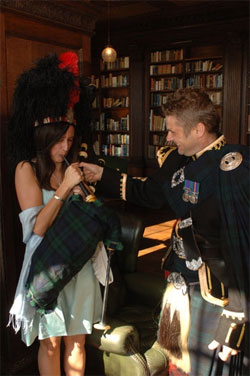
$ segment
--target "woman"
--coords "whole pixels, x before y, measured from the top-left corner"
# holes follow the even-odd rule
[[[39,371],[41,375],[60,375],[60,348],[62,337],[65,345],[64,358],[64,370],[68,376],[84,375],[85,366],[85,335],[92,332],[92,324],[100,319],[101,309],[101,297],[99,284],[94,274],[91,259],[87,262],[77,275],[69,282],[59,294],[56,307],[52,312],[41,314],[30,306],[25,296],[25,283],[29,268],[29,264],[33,253],[56,218],[65,201],[73,193],[83,194],[78,185],[82,178],[82,174],[77,161],[75,163],[78,143],[73,122],[65,116],[59,117],[60,113],[65,114],[75,81],[75,77],[69,63],[64,69],[58,66],[63,63],[54,56],[41,59],[36,68],[40,64],[39,69],[29,71],[19,80],[14,99],[14,108],[10,124],[10,130],[12,138],[12,156],[16,163],[15,176],[15,184],[18,201],[21,209],[20,217],[23,227],[24,241],[26,245],[25,258],[17,289],[14,303],[10,312],[12,322],[17,331],[21,326],[22,334],[22,339],[29,347],[37,336],[40,341],[38,356]],[[51,77],[51,66],[58,74],[58,81],[66,80],[72,84],[68,86],[68,94],[62,100],[57,98],[57,109],[50,109],[53,118],[47,118],[48,110],[46,106],[41,107],[42,94],[36,99],[39,104],[39,115],[35,106],[28,117],[33,124],[29,125],[20,115],[20,107],[27,117],[27,113],[18,101],[18,95],[23,94],[21,89],[23,84],[31,75],[40,77],[42,61],[44,81],[48,82],[46,75]],[[67,167],[64,161],[65,156],[71,164]],[[43,102],[49,103],[47,96]],[[21,119],[27,124],[19,123]],[[31,99],[26,96],[27,103]],[[27,133],[31,138],[27,140]],[[89,286],[83,290],[82,286]],[[62,70],[64,77],[60,76]],[[25,101],[22,96],[21,102]]]

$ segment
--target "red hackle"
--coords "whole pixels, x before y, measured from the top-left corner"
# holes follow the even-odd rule
[[[61,69],[66,69],[71,72],[76,76],[75,85],[76,87],[71,89],[69,96],[68,108],[72,108],[75,104],[79,102],[80,93],[78,77],[79,73],[78,58],[77,54],[74,52],[69,51],[69,52],[62,53],[59,57],[59,60],[62,62],[57,66]]]

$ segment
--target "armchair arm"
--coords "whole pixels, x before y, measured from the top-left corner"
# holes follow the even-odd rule
[[[127,325],[123,322],[116,320],[112,319],[108,319],[108,323],[112,328],[104,332],[100,330],[93,328],[93,331],[91,335],[87,336],[87,343],[92,346],[96,347],[100,350],[114,353],[122,355],[127,355],[132,353],[134,349],[139,349],[139,335],[137,329],[133,326]]]
[[[168,362],[168,358],[166,353],[164,349],[161,348],[159,344],[156,341],[151,348],[145,352],[144,356],[145,356],[150,371],[150,375],[159,375],[159,371],[163,371],[164,369],[167,373]]]

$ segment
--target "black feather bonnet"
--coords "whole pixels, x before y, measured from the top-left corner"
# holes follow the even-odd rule
[[[41,59],[30,69],[23,72],[17,80],[13,98],[12,112],[9,123],[9,144],[12,159],[22,159],[29,159],[34,152],[33,138],[35,126],[50,122],[52,123],[61,119],[66,119],[71,123],[73,119],[68,119],[67,115],[73,107],[79,100],[78,58],[75,52],[65,52],[58,57],[54,54],[47,55]]]

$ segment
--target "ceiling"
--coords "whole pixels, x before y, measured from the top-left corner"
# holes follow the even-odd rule
[[[219,22],[228,17],[241,17],[249,14],[249,5],[248,0],[149,0],[139,0],[135,1],[129,0],[125,1],[117,0],[106,0],[102,1],[96,0],[56,0],[66,7],[80,14],[88,14],[94,17],[95,21],[95,25],[93,42],[102,45],[107,38],[107,30],[110,30],[113,41],[114,37],[125,36],[130,39],[135,35],[148,33],[154,35],[154,30],[161,30],[165,33],[166,28],[174,27],[178,27],[183,25],[194,24],[204,25],[212,19]]]
[[[112,25],[127,22],[134,22],[138,19],[154,18],[166,16],[187,15],[188,13],[192,14],[201,12],[205,12],[212,9],[220,10],[239,7],[241,3],[245,4],[247,7],[248,2],[247,0],[243,1],[239,1],[229,0],[225,1],[221,0],[160,0],[162,1],[154,0],[141,0],[133,1],[129,0],[125,1],[115,0],[106,0],[102,1],[96,0],[78,0],[68,1],[59,0],[65,6],[86,14],[86,11],[95,16],[97,21],[97,28],[101,28],[106,24],[108,19],[112,21]]]
[[[93,53],[99,53],[99,51],[107,41],[108,30],[110,30],[112,43],[121,49],[123,45],[134,43],[136,35],[136,44],[142,43],[146,34],[148,39],[153,38],[155,44],[159,38],[171,38],[171,33],[176,35],[183,28],[193,25],[203,26],[204,32],[208,35],[212,33],[210,26],[211,21],[219,23],[231,18],[238,19],[240,24],[242,17],[248,17],[249,11],[249,0],[147,0],[128,1],[114,0],[56,0],[57,4],[59,3],[66,8],[72,10],[76,13],[91,16],[95,21],[94,32],[92,39]],[[183,34],[175,39],[182,40],[185,35],[185,31]],[[122,37],[124,43],[120,43]],[[165,30],[171,30],[169,33]],[[199,38],[198,34],[195,38]]]
[[[107,18],[108,12],[110,15],[110,19],[115,20],[122,19],[130,17],[135,17],[149,15],[154,15],[159,14],[162,12],[176,12],[183,8],[187,9],[194,6],[206,2],[203,0],[171,0],[151,1],[147,0],[129,1],[112,0],[110,1],[106,0],[106,1],[91,0],[89,1],[99,12],[98,17],[100,22],[103,18]]]

